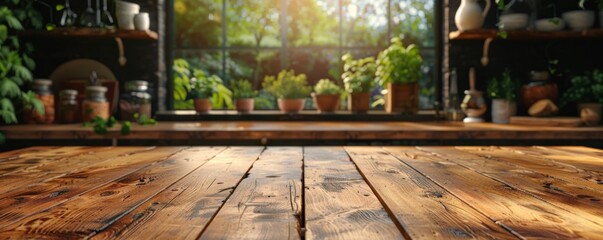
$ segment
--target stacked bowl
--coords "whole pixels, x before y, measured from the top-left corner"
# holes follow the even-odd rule
[[[119,29],[134,30],[134,16],[139,13],[140,9],[139,5],[134,3],[123,1],[117,0],[115,1],[116,11],[116,15]]]

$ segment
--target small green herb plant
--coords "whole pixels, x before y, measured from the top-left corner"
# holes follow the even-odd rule
[[[308,85],[305,74],[296,75],[293,69],[288,71],[283,70],[276,76],[266,76],[262,84],[263,88],[268,92],[275,97],[279,99],[297,99],[304,98],[308,97],[311,91],[311,87]]]
[[[228,108],[233,108],[232,92],[228,88],[223,85],[223,81],[219,76],[215,75],[208,76],[203,70],[193,70],[193,74],[194,78],[191,79],[192,84],[191,88],[187,93],[186,100],[197,99],[203,99],[208,98],[212,103],[212,107],[218,109],[222,109],[226,106]]]
[[[328,79],[320,79],[316,85],[315,84],[314,90],[317,95],[328,95],[341,94],[342,90],[341,87],[336,84]]]
[[[517,98],[520,85],[518,81],[514,80],[513,79],[509,70],[507,68],[502,74],[500,78],[494,78],[489,81],[487,87],[487,94],[489,98],[496,99],[503,99],[511,102],[515,102]]]
[[[230,86],[232,90],[234,99],[244,99],[255,98],[258,94],[256,90],[255,91],[250,81],[244,79],[242,80],[237,80],[232,82]]]
[[[571,80],[571,86],[564,93],[561,98],[560,106],[564,106],[570,103],[603,103],[603,71],[599,70],[595,70],[591,72],[586,72],[583,74],[574,76]]]
[[[348,53],[341,57],[344,64],[344,71],[341,76],[344,83],[345,88],[347,92],[353,93],[370,92],[375,86],[375,76],[376,66],[374,57],[369,57],[361,59],[355,60],[352,55]]]
[[[381,86],[385,86],[390,83],[399,84],[416,83],[421,79],[422,75],[421,69],[423,61],[418,48],[413,44],[406,47],[403,44],[401,38],[392,38],[390,47],[379,53],[376,63],[377,65],[376,76],[376,80]]]

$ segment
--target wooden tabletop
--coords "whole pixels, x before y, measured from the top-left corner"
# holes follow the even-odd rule
[[[127,135],[120,134],[120,126],[111,127],[106,135],[95,134],[90,127],[85,127],[80,124],[30,125],[22,125],[0,126],[0,131],[4,132],[8,140],[20,140],[43,139],[47,140],[62,139],[113,139],[178,140],[262,140],[386,140],[428,140],[432,139],[443,140],[466,139],[508,139],[519,140],[524,139],[603,140],[603,126],[591,127],[558,127],[528,126],[486,123],[438,122],[332,122],[310,121],[286,122],[252,121],[240,121],[210,122],[161,122],[157,125],[149,126],[132,125],[132,132]]]
[[[584,147],[371,147],[36,147],[0,153],[0,238],[103,239],[401,239],[485,238],[512,239],[532,238],[547,239],[602,239],[603,226],[603,151]]]

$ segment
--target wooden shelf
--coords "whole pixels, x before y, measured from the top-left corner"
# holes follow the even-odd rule
[[[603,38],[603,29],[590,29],[583,31],[564,31],[546,32],[526,30],[507,31],[507,40],[536,40],[559,39],[588,39]],[[462,31],[455,31],[450,33],[449,36],[450,40],[483,40],[490,38],[503,39],[498,34],[498,29],[477,29],[479,30]]]
[[[21,36],[26,37],[45,37],[68,38],[95,38],[99,39],[110,38],[116,38],[140,40],[158,40],[158,35],[156,32],[148,30],[149,31],[127,30],[111,29],[89,28],[57,28],[51,31],[39,30],[26,30],[21,32]]]

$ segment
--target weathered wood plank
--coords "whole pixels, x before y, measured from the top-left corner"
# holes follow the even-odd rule
[[[60,146],[36,146],[32,147],[24,148],[8,151],[2,152],[0,152],[0,162],[8,161],[17,159],[21,157],[29,154],[33,154],[46,151],[50,151],[54,149],[60,148]]]
[[[416,171],[405,165],[382,149],[374,147],[346,147],[347,151],[363,176],[386,206],[389,211],[394,215],[409,237],[413,239],[428,239],[447,238],[451,239],[470,238],[491,238],[509,239],[514,237],[502,228],[496,225],[492,221],[470,207]]]
[[[110,158],[106,161],[91,165],[87,168],[64,175],[54,179],[4,194],[0,200],[0,206],[11,206],[6,208],[0,208],[0,229],[14,222],[69,200],[91,190],[113,181],[144,167],[171,156],[175,152],[184,149],[180,147],[171,147],[173,148],[158,149],[148,148],[147,151],[141,151],[132,155]],[[132,152],[132,148],[124,148],[128,153]],[[120,151],[112,151],[110,152],[120,154]],[[103,155],[108,154],[105,152],[99,152]],[[146,148],[138,148],[142,150]]]
[[[370,188],[359,173],[343,148],[339,147],[305,147],[304,151],[305,217],[306,239],[403,239],[403,236]]]
[[[419,149],[428,153],[436,156],[443,160],[447,160],[456,163],[497,181],[534,196],[563,209],[567,211],[575,213],[586,220],[599,225],[603,224],[603,194],[596,191],[569,183],[541,173],[535,172],[529,169],[514,165],[510,165],[505,162],[506,158],[494,159],[488,159],[448,147],[419,147]]]
[[[121,147],[117,148],[109,147],[93,147],[85,153],[79,155],[50,160],[48,159],[41,160],[42,165],[21,169],[0,177],[0,198],[9,193],[26,187],[33,184],[43,182],[49,181],[55,178],[63,176],[72,172],[77,171],[101,162],[120,156],[124,156],[143,151],[149,150],[151,148],[137,147]]]
[[[196,239],[250,168],[264,148],[260,147],[234,147],[226,150],[178,182],[141,205],[136,209],[109,226],[93,237],[93,239],[135,238],[142,239]]]
[[[10,160],[1,162],[0,167],[0,177],[9,174],[22,171],[35,171],[36,168],[40,166],[48,166],[58,160],[76,156],[89,153],[94,147],[59,147],[61,148],[49,149],[46,151],[36,151],[18,154]]]
[[[300,217],[302,206],[302,191],[301,187],[302,171],[302,159],[303,155],[301,147],[269,147],[253,165],[247,178],[243,179],[209,225],[201,235],[201,239],[300,239]]]
[[[205,163],[209,159],[224,148],[193,148],[182,151],[178,148],[167,147],[158,149],[163,150],[166,154],[156,153],[146,157],[154,160],[143,168],[100,187],[87,192],[42,212],[27,217],[9,226],[2,231],[4,235],[51,236],[66,238],[79,238],[90,235],[115,221],[144,202]],[[95,178],[94,174],[84,176]],[[130,158],[135,159],[136,155]]]
[[[568,212],[546,202],[518,190],[508,185],[500,183],[478,173],[452,162],[440,159],[432,155],[411,147],[388,147],[387,150],[402,161],[428,177],[450,192],[500,225],[511,230],[518,235],[526,238],[563,239],[573,239],[578,238],[597,239],[603,236],[603,227],[590,221],[585,220],[574,213]],[[453,159],[454,156],[447,156]]]
[[[533,147],[503,147],[503,149],[512,151],[521,154],[525,154],[549,160],[556,162],[567,164],[573,167],[580,169],[584,171],[593,171],[601,175],[603,174],[603,156],[599,156],[593,152],[589,153],[585,152],[580,153],[576,151],[570,151],[554,148],[556,147],[544,147],[537,146]]]
[[[587,171],[565,163],[552,161],[551,160],[532,155],[519,153],[518,151],[511,151],[507,148],[495,147],[456,147],[456,148],[466,152],[472,153],[487,158],[496,158],[494,159],[504,158],[507,163],[527,168],[537,172],[543,173],[576,185],[590,188],[598,191],[603,192],[603,184],[599,181],[603,179],[603,174],[597,172]]]

